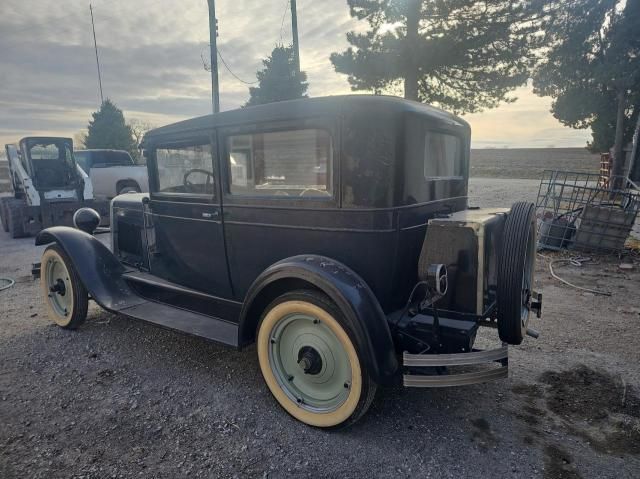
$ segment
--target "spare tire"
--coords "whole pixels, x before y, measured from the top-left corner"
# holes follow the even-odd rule
[[[532,292],[536,245],[536,228],[535,205],[528,202],[517,202],[512,207],[505,222],[502,240],[502,249],[498,264],[497,287],[497,320],[499,336],[502,341],[509,344],[516,345],[521,343],[526,332],[530,313],[530,305]]]

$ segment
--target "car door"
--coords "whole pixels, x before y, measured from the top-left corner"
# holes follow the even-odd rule
[[[267,267],[282,259],[300,254],[317,254],[335,257],[336,246],[344,240],[347,218],[340,215],[338,197],[337,128],[332,119],[318,119],[223,128],[219,131],[221,163],[224,173],[224,223],[230,273],[236,300],[242,300],[253,282]]]
[[[149,154],[150,190],[150,199],[147,209],[147,217],[151,225],[152,235],[149,247],[150,269],[152,274],[178,285],[221,298],[232,297],[226,259],[217,169],[215,155],[214,138],[209,135],[200,135],[174,142],[157,143]]]

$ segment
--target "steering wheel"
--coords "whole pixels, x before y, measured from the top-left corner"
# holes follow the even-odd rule
[[[312,196],[325,196],[329,197],[332,195],[328,191],[315,188],[310,187],[312,188],[307,188],[302,191],[299,195],[299,197]]]
[[[213,177],[213,172],[212,172],[202,169],[194,168],[196,169],[191,169],[186,172],[183,177],[183,185],[186,186],[194,186],[192,185],[194,184],[187,180],[189,176],[194,173],[201,173],[207,175],[206,184],[208,187],[211,183],[211,181]]]

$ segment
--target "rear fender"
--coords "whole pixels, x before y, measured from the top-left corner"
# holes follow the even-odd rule
[[[61,226],[55,226],[43,230],[36,236],[35,245],[42,245],[57,243],[71,260],[81,281],[93,299],[105,309],[115,312],[145,301],[131,290],[122,277],[125,270],[122,265],[106,246],[93,236],[77,229]],[[41,269],[44,273],[44,264]]]
[[[299,255],[280,261],[266,269],[254,282],[246,296],[240,318],[239,335],[239,345],[247,345],[254,341],[258,322],[266,306],[274,299],[273,294],[274,288],[268,288],[280,282],[292,284],[308,284],[325,293],[342,311],[355,336],[357,347],[362,353],[374,381],[380,384],[391,384],[398,368],[394,345],[385,315],[372,291],[364,281],[354,272],[341,263],[325,257],[314,255]],[[271,290],[266,297],[264,292]]]

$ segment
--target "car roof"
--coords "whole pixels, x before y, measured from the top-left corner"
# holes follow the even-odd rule
[[[179,139],[180,135],[189,132],[206,131],[217,127],[238,125],[261,122],[289,120],[299,118],[306,118],[325,115],[336,116],[342,112],[355,109],[370,108],[376,108],[376,114],[383,114],[392,117],[402,113],[412,113],[437,123],[444,123],[465,128],[469,128],[468,124],[459,117],[440,109],[420,103],[392,96],[374,95],[341,95],[291,100],[241,108],[203,116],[178,122],[149,131],[145,135],[142,146],[165,140]]]

